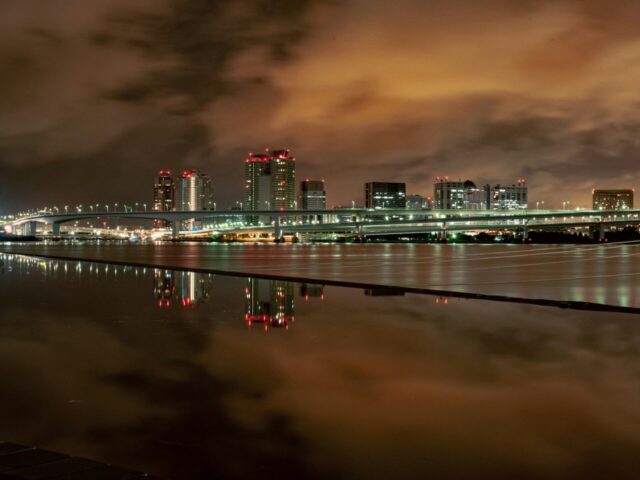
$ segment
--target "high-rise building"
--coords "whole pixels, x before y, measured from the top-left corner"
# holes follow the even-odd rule
[[[184,172],[177,180],[177,194],[176,209],[182,211],[191,211],[214,210],[215,206],[213,194],[212,182],[209,176],[200,172],[196,169],[192,169]]]
[[[369,182],[365,184],[365,208],[380,209],[392,208],[401,209],[406,208],[406,187],[405,183],[389,182]]]
[[[524,179],[518,179],[516,184],[503,186],[498,184],[492,187],[489,185],[485,185],[484,192],[486,199],[487,208],[491,210],[515,210],[526,209],[528,206],[528,188]]]
[[[306,179],[300,183],[300,194],[298,204],[298,208],[304,210],[324,210],[326,207],[326,194],[324,184],[324,180],[314,180]]]
[[[158,175],[154,188],[153,209],[155,211],[172,211],[175,207],[175,185],[170,171],[166,170],[161,170]]]
[[[324,180],[314,180],[306,179],[300,183],[300,190],[298,204],[298,209],[305,210],[326,210],[326,194],[324,186]],[[323,221],[321,215],[304,216],[302,220],[306,223]]]
[[[270,152],[271,178],[271,208],[275,210],[290,210],[295,208],[295,159],[290,154],[289,150],[275,150]]]
[[[634,201],[634,189],[617,189],[613,190],[595,189],[592,191],[593,197],[593,210],[624,210],[633,209]]]
[[[437,177],[434,186],[433,208],[445,210],[481,210],[487,208],[485,195],[482,190],[477,187],[475,183],[469,180],[464,181],[450,181],[447,176],[443,178]]]
[[[289,150],[271,150],[267,149],[265,154],[250,153],[245,160],[245,184],[244,209],[256,211],[273,210],[290,210],[295,208],[295,159],[290,154]],[[257,217],[252,217],[251,221],[257,221]]]

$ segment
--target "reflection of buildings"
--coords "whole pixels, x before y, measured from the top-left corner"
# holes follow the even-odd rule
[[[171,300],[175,289],[174,285],[173,272],[169,270],[155,269],[154,272],[154,291],[157,301],[158,307],[162,308],[164,307],[168,308],[171,304]]]
[[[405,292],[401,289],[390,287],[373,287],[364,290],[364,294],[367,296],[404,296]]]
[[[194,308],[208,300],[212,289],[212,277],[210,274],[193,272],[176,272],[169,270],[156,269],[154,272],[154,292],[160,308],[167,308],[171,306],[171,299],[175,298],[181,307],[186,307]]]
[[[324,285],[319,284],[304,283],[300,285],[300,296],[307,300],[311,298],[319,298],[324,301]]]
[[[288,329],[289,323],[295,320],[294,284],[290,282],[275,280],[250,278],[245,289],[245,320],[250,328],[256,323],[263,324],[265,330],[271,327]]]

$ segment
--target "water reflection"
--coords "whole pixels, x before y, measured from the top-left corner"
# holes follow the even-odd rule
[[[153,291],[159,308],[170,308],[172,304],[172,300],[176,300],[176,304],[184,308],[196,308],[200,305],[207,302],[210,297],[213,286],[213,275],[207,273],[175,271],[163,269],[154,269],[153,273],[154,283]]]
[[[125,266],[4,256],[0,285],[0,438],[44,447],[144,470],[168,479],[223,478],[403,479],[636,478],[640,462],[640,326],[638,316],[407,294],[379,291],[367,294],[362,290]],[[266,326],[271,335],[254,334]]]
[[[295,316],[294,283],[276,280],[249,278],[245,290],[245,313],[244,317],[249,329],[256,324],[261,324],[266,332],[270,328],[268,327],[289,329],[289,324],[295,321]]]

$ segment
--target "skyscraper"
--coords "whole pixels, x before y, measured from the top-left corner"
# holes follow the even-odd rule
[[[175,209],[175,185],[170,171],[165,170],[161,170],[158,175],[158,177],[154,186],[153,211],[170,211]]]
[[[215,205],[213,195],[213,191],[211,178],[207,175],[200,172],[196,169],[192,169],[183,173],[177,180],[177,189],[178,197],[176,203],[176,209],[182,211],[190,211],[215,210]]]
[[[406,208],[406,187],[405,183],[386,182],[369,182],[365,184],[365,208],[381,209],[388,208],[395,208],[402,209]]]
[[[245,160],[245,184],[244,209],[256,211],[273,210],[289,210],[295,208],[295,159],[290,154],[289,150],[277,150],[271,151],[267,149],[265,154],[250,153]],[[256,217],[250,220],[257,221]]]
[[[290,154],[289,150],[275,150],[270,153],[271,177],[271,208],[275,210],[290,210],[295,208],[295,159]]]

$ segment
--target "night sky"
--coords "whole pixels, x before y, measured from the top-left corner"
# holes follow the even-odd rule
[[[267,147],[290,148],[297,159],[297,177],[325,178],[329,205],[361,202],[364,181],[407,181],[407,192],[431,195],[435,175],[484,183],[510,183],[523,176],[530,186],[530,204],[540,199],[553,208],[568,200],[587,207],[592,187],[637,187],[640,161],[640,3],[636,0],[101,0],[0,0],[0,213],[37,206],[151,200],[154,174],[160,169],[196,167],[212,175],[219,208],[241,199],[244,155]]]

